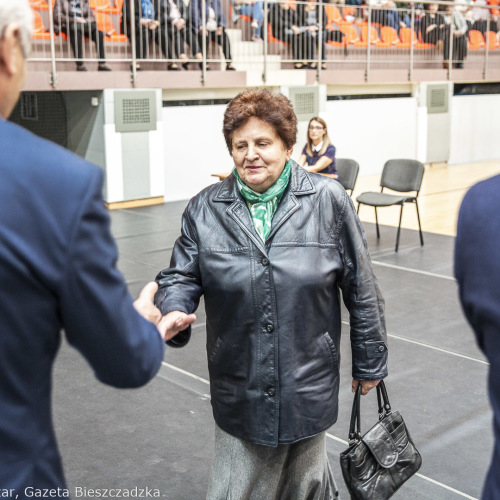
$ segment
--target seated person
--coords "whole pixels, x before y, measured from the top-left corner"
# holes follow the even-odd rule
[[[154,31],[158,28],[159,23],[155,18],[155,11],[152,0],[134,0],[134,16],[135,38],[135,52],[137,60],[147,58],[147,51],[149,44],[150,36],[150,32]],[[121,32],[128,36],[130,43],[132,42],[132,20],[130,4],[130,0],[125,0],[122,9]],[[136,63],[136,70],[141,71],[142,69],[139,63]]]
[[[394,28],[397,32],[401,28],[406,27],[406,24],[402,21],[396,8],[395,3],[391,0],[382,0],[382,2],[379,2],[380,8],[374,8],[371,13],[371,22],[380,24],[380,26],[388,26]],[[378,4],[374,4],[375,7]]]
[[[445,25],[443,36],[443,44],[444,66],[447,70],[452,62],[454,68],[463,69],[463,61],[467,55],[467,41],[466,34],[468,31],[467,23],[461,11],[461,6],[456,4],[450,4],[446,6]],[[453,41],[451,53],[452,60],[450,64],[450,31],[451,31]]]
[[[326,122],[321,117],[314,117],[309,121],[307,142],[297,163],[312,172],[337,175],[335,160],[335,148],[329,139]]]
[[[201,25],[203,21],[202,8],[202,0],[191,0],[189,5],[190,9],[190,25],[197,28],[199,47],[202,47],[202,40],[204,35],[207,39],[207,46],[209,41],[213,41],[222,47],[223,52],[226,63],[226,70],[235,70],[231,61],[232,59],[229,39],[225,31],[225,17],[222,7],[221,0],[206,0],[205,5],[205,14],[206,26]]]
[[[308,66],[306,61],[299,62],[303,58],[302,49],[304,44],[305,33],[300,30],[297,20],[296,13],[290,6],[287,0],[282,0],[277,3],[271,3],[269,13],[269,21],[274,38],[291,45],[293,59],[296,61],[295,68],[300,69]]]
[[[262,33],[261,31],[264,18],[264,11],[263,2],[260,0],[230,0],[233,8],[233,22],[235,22],[243,15],[250,17],[252,21],[251,25],[254,30],[253,37],[253,41],[262,41]]]
[[[437,45],[438,41],[443,41],[443,31],[445,27],[445,21],[443,16],[438,11],[438,4],[430,4],[428,11],[422,19],[421,26],[422,42]]]
[[[89,0],[55,0],[53,10],[54,28],[56,33],[65,33],[69,38],[72,49],[76,59],[77,71],[87,71],[87,70],[82,60],[83,56],[83,41],[84,37],[90,38],[95,42],[99,60],[98,67],[98,71],[110,71],[110,69],[105,63],[104,33],[98,29],[96,21],[89,5]]]
[[[315,0],[307,0],[306,4],[302,3],[297,5],[297,18],[298,26],[304,35],[303,42],[301,49],[302,59],[313,60],[315,57],[315,47],[321,43],[321,57],[323,61],[326,59],[326,49],[325,44],[327,16],[324,6],[321,3],[322,34],[321,41],[319,37],[320,4]],[[314,70],[317,66],[317,62],[310,62],[309,67]],[[326,63],[322,62],[322,69],[326,69]]]
[[[175,57],[173,52],[182,62],[183,69],[188,69],[189,64],[187,61],[188,57],[185,50],[186,32],[186,8],[183,0],[158,0],[158,18],[160,22],[160,29],[158,35],[158,40],[162,51],[168,61],[167,70],[179,70],[178,66],[175,62],[171,61]]]

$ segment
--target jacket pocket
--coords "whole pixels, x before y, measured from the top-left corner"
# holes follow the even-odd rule
[[[339,368],[339,356],[336,349],[335,345],[327,331],[321,337],[320,341],[331,360],[333,366],[335,371],[338,372]]]
[[[209,357],[210,363],[214,364],[219,360],[221,353],[222,349],[222,345],[223,343],[220,337],[218,337],[216,341],[215,345]]]

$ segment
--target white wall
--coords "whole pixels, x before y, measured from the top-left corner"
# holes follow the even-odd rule
[[[451,139],[449,164],[495,159],[500,157],[500,149],[498,112],[500,108],[500,95],[479,95],[477,96],[456,96],[452,97]]]
[[[337,150],[337,157],[352,158],[359,162],[361,176],[381,173],[385,161],[392,158],[415,158],[423,161],[425,145],[422,141],[422,134],[426,134],[427,114],[418,106],[417,97],[402,98],[343,100],[328,101],[320,114],[328,124],[330,137]],[[165,166],[165,201],[188,199],[210,184],[218,181],[210,173],[230,171],[233,165],[226,148],[222,133],[222,122],[225,105],[163,107]],[[453,96],[451,110],[451,153],[449,164],[500,158],[500,143],[493,110],[500,109],[500,95],[483,96]],[[306,140],[307,122],[300,122],[299,135],[293,157],[297,159]]]
[[[164,132],[165,190],[165,201],[183,200],[188,199],[210,184],[218,181],[216,177],[211,177],[211,173],[230,171],[233,165],[225,144],[222,132],[223,115],[226,105],[203,105],[201,106],[179,106],[163,108]]]
[[[382,99],[336,100],[327,102],[326,111],[322,116],[328,124],[330,138],[336,149],[336,157],[354,159],[360,164],[360,176],[381,173],[384,164],[388,159],[399,158],[416,158],[417,148],[417,100],[413,98],[390,98]]]

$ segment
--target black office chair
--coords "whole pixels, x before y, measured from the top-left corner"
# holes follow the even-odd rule
[[[380,185],[381,187],[381,192],[367,192],[363,193],[357,197],[358,207],[357,209],[358,213],[361,204],[369,205],[374,207],[375,211],[377,238],[380,237],[377,212],[377,208],[397,205],[401,206],[395,251],[398,251],[403,209],[405,203],[415,203],[419,228],[420,240],[422,246],[424,245],[419,213],[417,198],[420,190],[424,172],[424,165],[420,162],[416,160],[404,159],[394,159],[386,162],[383,169]],[[386,188],[403,193],[409,193],[414,191],[416,195],[405,195],[401,196],[388,194],[382,191]]]
[[[355,160],[351,159],[337,158],[336,161],[336,168],[338,175],[338,180],[346,191],[351,190],[351,196],[358,176],[359,170],[359,164]]]

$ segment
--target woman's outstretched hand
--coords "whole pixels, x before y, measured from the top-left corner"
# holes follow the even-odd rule
[[[163,317],[157,325],[157,329],[158,328],[165,341],[169,340],[182,331],[186,330],[196,319],[196,314],[187,314],[183,312],[179,311],[172,311]]]

